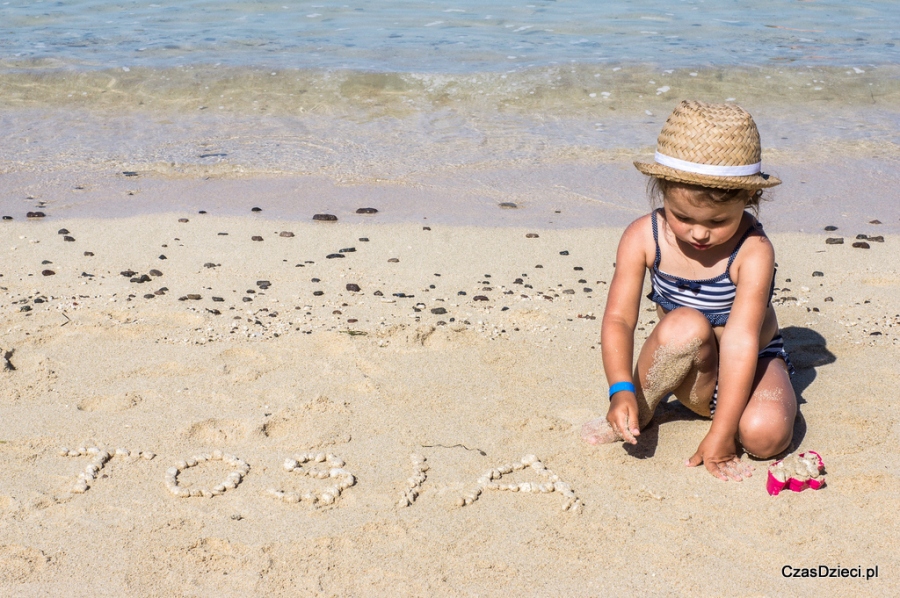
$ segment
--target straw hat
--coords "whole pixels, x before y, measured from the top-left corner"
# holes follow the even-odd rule
[[[734,104],[714,104],[685,100],[672,112],[659,135],[654,163],[634,162],[636,168],[644,174],[677,182],[724,189],[758,189],[772,187],[781,183],[780,179],[760,172],[761,150],[758,130],[750,114]]]

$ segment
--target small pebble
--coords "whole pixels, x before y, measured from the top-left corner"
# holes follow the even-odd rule
[[[539,238],[539,235],[536,233],[528,233],[524,236],[526,236],[526,238]]]
[[[824,273],[820,271],[814,271],[812,274],[813,277],[823,277],[824,275]]]
[[[564,250],[559,252],[560,255],[565,256],[569,255],[569,252],[566,250]]]
[[[351,283],[346,284],[346,290],[352,292],[360,292],[361,289],[360,289],[359,285]]]
[[[487,301],[489,300],[487,296],[479,295],[473,297],[473,301]]]
[[[89,251],[85,251],[84,254],[84,256],[90,257],[94,256],[94,253]]]
[[[360,242],[369,242],[369,238],[365,237],[362,237],[358,239]]]
[[[829,232],[833,231],[838,230],[838,227],[836,226],[831,225],[824,227],[824,230]]]
[[[399,259],[397,258],[390,258],[389,260],[388,258],[388,263],[399,263]]]
[[[10,220],[13,220],[13,217],[6,215],[5,215],[1,218],[6,221]]]
[[[863,241],[857,241],[852,244],[852,247],[856,248],[865,249],[869,249],[870,245],[867,243]]]
[[[840,238],[827,238],[824,242],[828,245],[833,245],[842,244],[844,243],[844,239],[839,237]]]
[[[42,275],[45,276],[50,276],[55,275],[55,272],[52,270],[46,269],[42,271]]]
[[[326,255],[326,259],[345,258],[344,254],[340,253],[334,253]]]
[[[360,208],[356,210],[357,215],[358,214],[374,214],[378,213],[378,210],[374,208],[368,207],[370,208]]]
[[[181,218],[177,220],[179,221],[177,222],[182,223],[186,223],[190,221],[186,218]]]
[[[823,301],[828,302],[833,302],[833,298],[829,296],[824,298]]]
[[[517,204],[513,202],[503,202],[499,204],[500,209],[501,208],[508,209],[514,209],[518,208]]]
[[[312,217],[314,221],[333,222],[337,221],[339,219],[335,215],[329,214],[316,214]]]
[[[868,238],[869,237],[865,234],[860,234],[856,235],[856,237],[857,240],[867,240]]]
[[[67,235],[71,232],[69,230],[65,228],[61,228],[60,230],[59,228],[58,234],[63,235]]]
[[[251,210],[251,212],[261,212],[262,210],[261,208],[257,207],[252,207]]]
[[[251,239],[252,241],[261,242],[264,240],[262,236],[261,236],[255,235],[257,236],[252,236]]]
[[[869,221],[869,224],[873,224],[877,225],[878,224],[882,224],[880,220],[876,219]]]
[[[878,236],[869,236],[867,240],[871,242],[876,242],[883,243],[884,241],[884,237],[880,235]]]
[[[287,231],[283,231],[279,233],[279,237],[290,238],[295,236],[293,232]]]
[[[26,217],[29,218],[42,218],[46,216],[45,213],[38,211],[34,212],[27,212]]]
[[[343,248],[338,251],[341,253],[349,253],[356,252],[356,250],[354,247],[351,247],[347,248]]]
[[[447,313],[446,309],[442,307],[436,307],[438,308],[433,308],[430,310],[432,314],[438,315],[442,315]]]

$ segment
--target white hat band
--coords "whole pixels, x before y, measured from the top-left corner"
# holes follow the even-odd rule
[[[733,166],[711,165],[692,162],[671,157],[656,151],[655,156],[655,162],[659,164],[687,172],[706,175],[721,176],[747,176],[760,173],[761,161],[754,164]]]

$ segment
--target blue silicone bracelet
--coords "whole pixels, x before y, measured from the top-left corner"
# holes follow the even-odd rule
[[[619,382],[612,385],[609,389],[609,398],[611,399],[614,394],[621,391],[629,391],[633,393],[635,392],[635,387],[633,383],[629,382]]]

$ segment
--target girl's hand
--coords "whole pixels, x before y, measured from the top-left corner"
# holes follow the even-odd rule
[[[634,393],[627,391],[620,391],[613,396],[606,419],[615,434],[624,441],[634,445],[637,441],[636,437],[640,435],[640,431],[638,423],[638,411],[637,402]]]
[[[702,441],[694,455],[686,462],[686,466],[693,467],[703,463],[712,475],[724,481],[732,480],[739,481],[752,475],[753,467],[749,464],[742,462],[736,454],[735,442],[733,437],[721,437],[713,435],[711,431]]]

